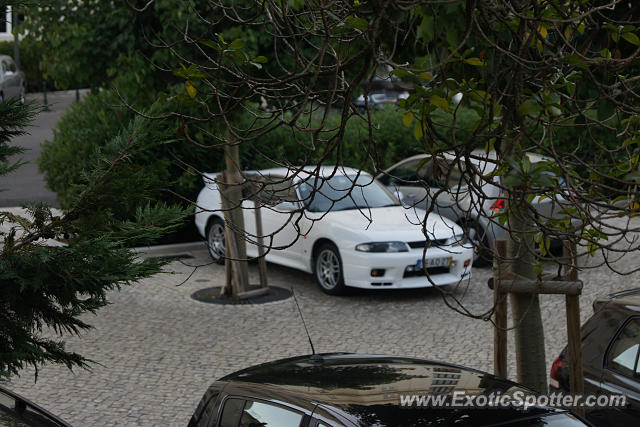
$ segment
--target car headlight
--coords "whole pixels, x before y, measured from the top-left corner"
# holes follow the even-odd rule
[[[451,238],[446,241],[445,245],[457,247],[455,246],[468,246],[472,245],[472,243],[467,234],[460,234]]]
[[[395,241],[390,242],[374,242],[359,244],[354,248],[358,251],[367,252],[409,252],[409,247],[405,242]]]

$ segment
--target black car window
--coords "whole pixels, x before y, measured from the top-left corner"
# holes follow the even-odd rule
[[[468,186],[467,179],[467,174],[465,173],[465,169],[460,167],[460,164],[442,159],[438,159],[430,168],[433,179],[432,179],[437,185],[439,187],[450,189],[465,190]]]
[[[296,202],[299,200],[294,186],[291,179],[287,179],[282,177],[270,176],[254,177],[255,181],[255,185],[242,192],[245,198],[256,198],[265,205],[270,206],[274,206],[283,202]]]
[[[423,185],[419,182],[420,179],[429,180],[430,176],[431,162],[427,159],[417,159],[403,163],[390,171],[379,179],[379,181],[388,186],[395,185],[399,186],[420,187]]]
[[[230,398],[225,401],[219,425],[219,427],[238,427],[240,419],[243,413],[243,409],[245,404],[245,400],[236,398]]]
[[[240,427],[299,427],[303,419],[303,414],[290,409],[258,401],[246,401],[240,422]]]
[[[629,377],[640,373],[640,367],[638,367],[638,351],[640,347],[640,318],[634,318],[627,322],[615,339],[610,349],[607,361],[607,367],[616,372]]]

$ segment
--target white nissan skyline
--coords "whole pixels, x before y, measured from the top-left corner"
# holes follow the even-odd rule
[[[319,168],[306,168],[301,170],[282,168],[244,172],[249,181],[260,183],[250,197],[259,202],[267,261],[298,269],[315,275],[317,283],[326,294],[343,294],[347,287],[375,289],[392,289],[415,288],[456,284],[471,277],[473,247],[465,239],[463,230],[451,220],[432,213],[425,219],[426,212],[420,209],[403,207],[394,195],[367,173],[350,168],[325,166]],[[220,193],[215,180],[219,174],[204,174],[205,185],[198,197],[194,221],[200,234],[205,237],[211,257],[223,263],[225,254],[225,230]],[[243,205],[248,257],[258,257],[254,200],[244,200]]]

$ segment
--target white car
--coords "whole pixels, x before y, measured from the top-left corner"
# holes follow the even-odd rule
[[[347,286],[371,289],[395,289],[427,287],[434,285],[451,285],[471,277],[473,248],[464,238],[463,230],[452,221],[431,213],[425,221],[426,238],[421,225],[426,213],[423,209],[405,209],[394,196],[368,174],[349,168],[323,166],[319,171],[319,181],[314,185],[316,179],[311,168],[296,172],[285,168],[246,172],[244,176],[257,178],[261,184],[259,194],[254,194],[260,202],[264,236],[274,235],[265,260],[314,274],[321,289],[328,294],[342,294]],[[206,238],[210,254],[214,260],[223,260],[225,228],[221,208],[221,199],[215,179],[218,174],[204,174],[205,186],[198,195],[195,219],[196,225],[201,235]],[[257,257],[254,201],[243,201],[245,227],[247,234],[247,257]],[[269,245],[268,236],[264,244]]]

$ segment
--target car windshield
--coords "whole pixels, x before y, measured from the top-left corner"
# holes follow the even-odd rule
[[[313,190],[315,177],[300,183],[299,188],[301,198],[304,204],[309,204],[307,209],[311,212],[319,212],[374,208],[400,205],[397,199],[368,175],[337,175],[327,179],[322,179],[316,191]]]

